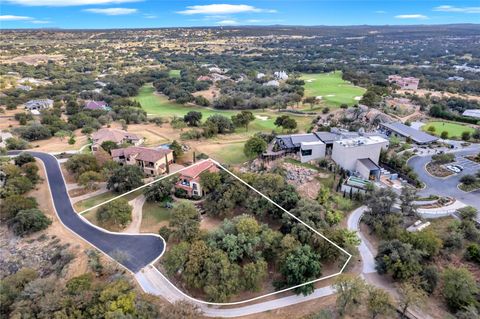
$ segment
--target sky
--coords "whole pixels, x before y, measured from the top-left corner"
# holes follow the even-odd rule
[[[0,0],[0,29],[25,28],[54,28],[77,29],[181,27],[198,26],[272,25],[383,25],[480,23],[480,0],[346,0],[253,0],[237,1],[221,0],[217,1],[173,0]]]

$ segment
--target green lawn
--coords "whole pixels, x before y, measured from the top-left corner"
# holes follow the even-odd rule
[[[168,221],[170,218],[172,209],[166,208],[162,206],[162,204],[157,203],[145,202],[142,212],[142,225],[151,225],[159,223],[164,221]]]
[[[425,132],[436,135],[440,136],[443,131],[448,131],[448,138],[461,138],[462,133],[465,131],[472,133],[476,130],[463,124],[457,124],[449,122],[437,121],[432,121],[423,126],[422,128]],[[429,127],[435,127],[435,132],[428,131]]]
[[[338,72],[310,74],[302,74],[301,79],[305,80],[305,97],[310,96],[321,96],[324,103],[329,107],[338,107],[342,104],[346,104],[350,106],[358,103],[358,99],[364,94],[365,89],[360,87],[355,86],[349,82],[342,80],[342,72],[336,71]],[[311,108],[308,105],[306,109]]]
[[[169,75],[170,77],[174,77],[176,78],[180,77],[180,74],[181,70],[179,70],[173,69],[175,70],[171,70],[169,71]]]
[[[113,192],[105,192],[107,193],[100,194],[76,203],[74,205],[75,210],[79,213],[85,210],[100,204],[119,195],[121,195]],[[125,198],[129,201],[140,195],[143,191],[143,189],[136,191],[125,196]],[[86,216],[89,212],[88,212],[84,215]]]
[[[164,96],[154,94],[155,90],[151,84],[147,84],[141,88],[138,96],[133,98],[141,104],[142,108],[146,111],[149,116],[158,116],[171,118],[175,116],[182,117],[190,111],[200,111],[203,115],[203,121],[211,115],[220,114],[229,117],[239,112],[235,110],[218,110],[197,106],[183,105],[170,101]],[[250,125],[248,135],[252,135],[255,133],[260,131],[267,132],[277,129],[274,124],[275,119],[279,114],[272,112],[263,112],[260,110],[251,110],[258,117]],[[308,127],[311,122],[311,118],[299,116],[289,115],[297,120],[299,129],[304,130]],[[237,133],[248,133],[243,129],[238,129]]]
[[[249,160],[248,159],[243,152],[244,144],[243,142],[239,143],[234,143],[226,145],[219,145],[218,150],[213,150],[208,154],[216,160],[222,163],[234,165],[243,163]]]

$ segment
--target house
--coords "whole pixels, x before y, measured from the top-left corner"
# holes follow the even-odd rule
[[[429,144],[438,140],[438,138],[416,129],[399,122],[391,122],[387,123],[379,123],[379,130],[384,134],[389,137],[389,136],[393,136],[401,138],[408,138],[417,144],[421,145],[424,144]]]
[[[334,130],[331,132],[317,132],[305,134],[301,134],[283,135],[277,136],[274,142],[264,154],[264,158],[275,157],[287,154],[297,154],[302,163],[320,159],[330,155],[333,161],[343,168],[367,180],[380,178],[381,168],[378,166],[381,149],[387,149],[389,144],[388,140],[378,135],[354,132],[346,132],[338,130]]]
[[[173,152],[169,149],[153,149],[142,147],[132,146],[130,147],[117,149],[113,149],[111,154],[113,160],[123,165],[135,165],[141,168],[147,176],[158,176],[168,171],[168,165],[173,163]]]
[[[53,100],[49,99],[40,99],[36,100],[31,100],[25,103],[24,105],[25,109],[32,112],[33,111],[38,111],[46,109],[53,107]]]
[[[332,155],[332,160],[337,164],[344,169],[354,173],[359,176],[367,180],[377,180],[380,176],[381,169],[378,165],[381,151],[383,149],[387,149],[389,145],[389,141],[379,136],[360,136],[358,137],[348,138],[335,141],[333,144]]]
[[[410,77],[402,77],[398,75],[390,75],[387,80],[388,82],[393,83],[397,85],[402,89],[409,90],[418,90],[419,80],[418,78]]]
[[[279,87],[280,84],[279,81],[275,80],[271,80],[265,83],[263,83],[263,86],[272,86]]]
[[[206,171],[213,172],[218,172],[219,168],[215,164],[214,162],[209,159],[203,161],[193,165],[181,171],[180,174],[179,180],[175,186],[175,188],[180,189],[187,191],[188,196],[203,196],[205,193],[201,186],[200,179],[200,174]]]
[[[100,148],[102,143],[106,141],[111,141],[119,145],[127,143],[132,144],[136,146],[140,145],[143,141],[143,139],[135,134],[127,132],[122,130],[114,129],[103,128],[92,134],[92,150],[96,151]]]
[[[108,110],[110,109],[108,105],[105,101],[97,101],[91,100],[93,101],[86,101],[83,109],[92,110]]]

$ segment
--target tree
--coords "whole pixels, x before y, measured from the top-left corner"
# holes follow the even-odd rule
[[[366,285],[364,280],[360,277],[348,274],[342,274],[336,278],[335,282],[333,286],[337,294],[337,298],[336,303],[338,311],[340,317],[344,316],[349,310],[353,306],[361,300],[364,294],[366,289]]]
[[[321,274],[321,269],[320,256],[315,253],[310,246],[306,245],[298,247],[287,256],[285,261],[281,266],[280,270],[284,278],[283,287],[289,287],[305,283],[318,278]],[[302,293],[304,295],[311,294],[314,290],[313,284],[309,284],[304,286],[296,288],[295,291],[298,294]]]
[[[443,243],[437,234],[437,233],[429,229],[428,229],[417,232],[407,233],[407,242],[413,245],[413,248],[421,251],[424,253],[424,257],[428,258],[432,258],[437,255],[442,247]]]
[[[20,138],[10,137],[12,138],[7,138],[5,142],[6,142],[6,148],[9,150],[23,150],[29,147],[28,142]]]
[[[437,269],[435,266],[426,266],[420,273],[421,282],[420,284],[421,288],[427,292],[428,294],[432,294],[438,284],[439,276]]]
[[[460,268],[448,267],[443,273],[444,286],[443,287],[443,295],[447,302],[448,307],[453,311],[457,311],[465,307],[475,304],[475,296],[478,292],[478,288],[475,279],[470,271],[465,268]]]
[[[465,185],[472,185],[476,183],[477,179],[474,175],[471,175],[467,174],[462,176],[459,181]]]
[[[101,169],[94,155],[90,154],[76,154],[69,158],[65,164],[66,169],[77,177],[84,173],[88,171],[92,171],[97,172]]]
[[[468,131],[464,131],[463,133],[462,131],[461,137],[463,141],[467,141],[470,140],[471,136],[470,132]]]
[[[96,215],[98,220],[103,223],[110,223],[117,226],[124,227],[132,220],[132,207],[128,203],[128,201],[124,198],[119,198],[115,200],[101,206],[97,211]]]
[[[416,190],[413,188],[405,186],[402,189],[400,198],[401,202],[401,210],[403,215],[406,216],[415,216],[417,212],[416,206],[412,203],[415,201],[416,197]]]
[[[433,126],[429,126],[427,129],[428,132],[434,133],[436,130],[436,128],[432,125]]]
[[[267,148],[267,142],[263,139],[262,138],[257,136],[253,136],[245,143],[244,148],[244,154],[249,158],[253,158],[265,152]]]
[[[202,113],[200,112],[194,111],[190,111],[184,116],[183,120],[190,126],[199,126],[201,122],[202,117]]]
[[[404,280],[410,278],[422,270],[421,264],[422,252],[413,248],[411,244],[405,243],[395,239],[390,241],[384,242],[379,246],[377,256],[375,257],[376,265],[376,269],[379,274],[383,274],[390,273],[394,279]]]
[[[14,158],[14,161],[15,165],[20,166],[21,166],[27,163],[34,162],[35,162],[35,159],[31,154],[23,152]]]
[[[8,223],[15,235],[23,236],[31,233],[45,229],[51,224],[51,220],[44,215],[41,211],[35,208],[30,209],[22,210],[17,213]]]
[[[370,286],[367,298],[367,308],[371,315],[371,318],[374,319],[381,315],[387,315],[392,312],[393,306],[393,302],[390,296],[387,292],[382,289]]]
[[[173,151],[173,155],[175,160],[179,159],[183,154],[184,153],[182,147],[182,145],[175,140],[170,144],[169,148]]]
[[[183,201],[176,204],[173,209],[172,215],[170,221],[170,226],[175,228],[175,235],[181,240],[188,240],[190,241],[197,237],[199,230],[199,213],[196,208],[192,203]]]
[[[248,111],[241,111],[241,112],[231,117],[233,124],[237,127],[245,127],[245,128],[248,133],[248,127],[250,123],[251,122],[255,120],[255,117],[252,112]]]
[[[19,211],[26,210],[35,208],[39,207],[37,201],[32,197],[27,197],[20,195],[12,195],[3,199],[0,203],[0,220],[7,220],[12,218],[16,216]]]
[[[108,179],[107,184],[107,189],[112,190],[118,193],[123,193],[139,187],[143,184],[143,172],[140,167],[131,165],[125,165],[127,166],[122,166],[114,170],[111,175]]]
[[[222,115],[213,115],[208,118],[205,123],[207,126],[211,126],[216,130],[218,134],[224,134],[233,133],[235,128],[233,122],[228,118]]]
[[[110,154],[113,149],[116,149],[120,147],[113,141],[104,141],[103,143],[102,141],[101,148],[102,148],[107,152]]]
[[[418,287],[418,285],[408,282],[400,284],[399,290],[400,298],[400,305],[402,316],[407,319],[406,314],[407,310],[412,306],[422,307],[422,306],[426,301],[427,297],[425,291]]]
[[[93,190],[97,188],[97,183],[103,180],[103,176],[99,173],[94,171],[89,171],[82,173],[78,178],[78,184],[84,187],[89,190]]]
[[[182,272],[188,259],[190,247],[190,244],[186,242],[181,242],[177,245],[174,245],[170,250],[166,252],[164,258],[162,259],[162,263],[166,271],[169,276],[175,276],[177,273]]]
[[[262,281],[266,278],[267,274],[267,263],[262,259],[258,260],[258,261],[245,264],[242,268],[242,275],[243,285],[246,290],[259,291],[261,287]]]
[[[221,177],[219,173],[217,172],[211,172],[207,170],[207,171],[202,172],[200,175],[200,184],[202,185],[202,189],[207,193],[209,193],[215,190],[220,187],[221,181]]]
[[[175,182],[173,178],[165,178],[147,187],[145,191],[145,196],[147,201],[162,202],[170,199],[173,186]]]
[[[440,138],[441,137],[443,139],[447,139],[449,135],[448,132],[449,131],[442,131],[441,134]]]

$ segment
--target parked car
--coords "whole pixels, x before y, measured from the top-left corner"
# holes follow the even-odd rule
[[[447,167],[445,168],[455,173],[459,173],[462,171],[457,167],[456,167],[453,165],[448,165],[444,166]]]

